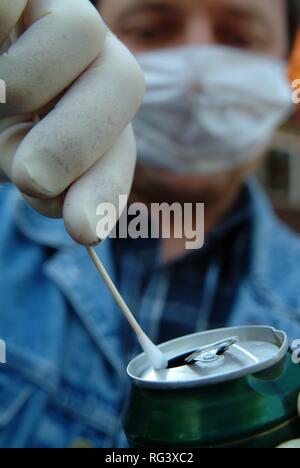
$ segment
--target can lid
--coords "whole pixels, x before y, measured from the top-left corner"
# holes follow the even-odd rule
[[[278,363],[285,357],[289,346],[288,339],[285,333],[270,327],[258,326],[239,327],[216,330],[189,335],[163,344],[158,347],[167,355],[169,360],[178,355],[190,352],[193,353],[196,349],[207,346],[236,336],[239,341],[231,346],[226,353],[211,360],[201,360],[189,365],[156,371],[151,368],[144,353],[137,357],[129,364],[127,371],[130,378],[136,385],[148,388],[184,388],[206,386],[229,381],[266,370]]]

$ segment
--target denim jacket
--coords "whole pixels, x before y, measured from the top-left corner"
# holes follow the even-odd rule
[[[83,248],[75,244],[68,236],[61,221],[47,220],[28,207],[14,188],[8,185],[0,187],[0,214],[1,218],[0,241],[0,339],[5,340],[7,348],[7,365],[0,365],[0,447],[66,447],[82,445],[97,447],[124,447],[126,443],[122,432],[120,419],[128,391],[125,356],[120,332],[120,313]],[[253,241],[249,246],[251,257],[250,271],[240,287],[228,325],[235,326],[251,324],[270,325],[287,332],[291,340],[300,338],[300,238],[279,222],[259,186],[253,180],[250,184],[255,215]],[[106,241],[96,249],[114,279],[115,275],[111,241]]]

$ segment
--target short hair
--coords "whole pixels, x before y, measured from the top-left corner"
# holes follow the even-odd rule
[[[300,0],[285,0],[287,4],[288,27],[289,33],[289,39],[290,51],[293,47],[295,41],[297,32],[300,25]],[[100,0],[90,0],[91,2],[95,6],[99,6],[100,2]]]

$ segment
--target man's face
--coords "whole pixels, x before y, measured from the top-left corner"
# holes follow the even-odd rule
[[[102,16],[112,30],[129,48],[135,54],[149,50],[187,45],[204,45],[219,44],[257,52],[281,59],[288,55],[288,41],[286,0],[100,0],[99,5]],[[138,190],[143,191],[143,187],[148,187],[146,195],[151,198],[151,192],[155,193],[158,198],[180,201],[186,199],[206,201],[211,201],[218,198],[227,190],[242,182],[246,175],[257,167],[261,155],[258,155],[257,163],[242,167],[238,170],[221,174],[213,177],[205,176],[182,177],[175,174],[139,164],[137,169],[136,186]]]

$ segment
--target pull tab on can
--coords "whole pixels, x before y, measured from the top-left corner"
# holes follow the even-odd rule
[[[200,362],[207,364],[211,363],[216,361],[222,356],[232,347],[239,341],[240,341],[238,337],[230,337],[230,338],[210,344],[189,352],[176,356],[169,360],[168,365],[168,369],[190,365]]]
[[[196,363],[196,362],[207,363],[215,362],[222,356],[233,346],[239,341],[239,337],[233,337],[226,340],[222,341],[200,348],[193,353],[185,359],[185,363],[189,365]]]

